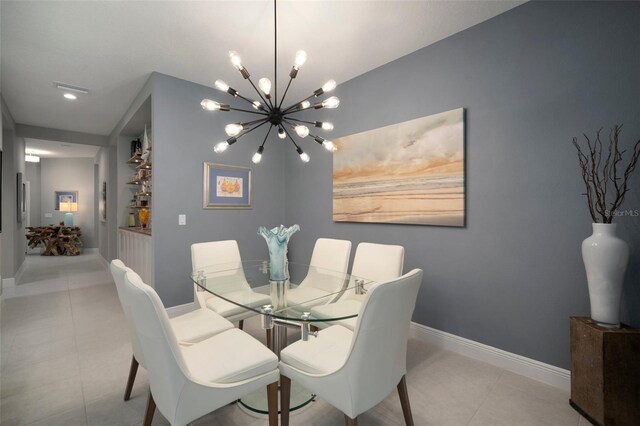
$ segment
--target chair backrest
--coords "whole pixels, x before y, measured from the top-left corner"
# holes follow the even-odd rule
[[[344,286],[344,280],[348,267],[351,248],[351,241],[325,238],[319,238],[316,242],[311,257],[309,270],[304,280],[300,283],[299,287],[309,286],[318,288],[331,293],[339,291]]]
[[[415,306],[417,295],[422,282],[422,269],[414,269],[406,274],[392,281],[373,283],[366,295],[355,329],[349,356],[342,370],[348,375],[354,412],[359,413],[365,412],[387,397],[406,372],[406,353],[410,322]]]
[[[351,287],[347,292],[349,296],[355,294],[353,279],[363,278],[377,282],[382,282],[392,280],[402,275],[404,259],[404,247],[399,245],[392,245],[362,242],[357,246],[351,271],[352,279]]]
[[[161,413],[168,419],[174,419],[181,392],[190,375],[165,309],[155,290],[142,282],[139,276],[132,271],[127,271],[124,280],[125,293],[135,307],[132,311],[135,329],[146,361],[146,368],[149,374],[150,388],[157,406]]]
[[[218,277],[225,277],[226,279],[220,281],[225,288],[222,292],[226,292],[240,290],[249,290],[251,286],[247,283],[237,242],[234,240],[223,240],[191,244],[192,271],[197,271],[206,268],[207,272],[213,272],[211,265],[220,265],[220,271],[215,271]]]
[[[139,364],[146,368],[144,356],[134,327],[133,318],[131,311],[131,301],[126,297],[128,296],[124,288],[125,274],[130,270],[120,259],[113,259],[110,265],[110,270],[116,286],[118,296],[124,313],[131,342],[134,357],[135,357]]]

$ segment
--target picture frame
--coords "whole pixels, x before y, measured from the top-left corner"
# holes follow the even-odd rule
[[[252,170],[249,168],[206,162],[203,163],[203,209],[250,209],[252,198]]]
[[[23,173],[19,172],[16,178],[16,204],[17,208],[16,213],[17,223],[22,223],[22,219],[24,208],[24,192],[23,177]]]
[[[60,202],[68,200],[73,203],[78,203],[78,191],[54,191],[54,204],[55,202],[54,208],[55,212],[60,210]]]
[[[107,220],[107,208],[106,210],[107,202],[107,185],[106,181],[102,181],[102,186],[101,195],[99,208],[100,214],[100,221],[102,222],[106,222]]]

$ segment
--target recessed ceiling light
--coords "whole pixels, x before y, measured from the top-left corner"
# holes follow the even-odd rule
[[[76,100],[77,98],[78,97],[73,94],[69,93],[64,93],[63,97],[69,100]]]

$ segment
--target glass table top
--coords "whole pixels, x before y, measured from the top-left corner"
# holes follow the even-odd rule
[[[277,282],[269,280],[269,260],[253,260],[240,262],[214,264],[199,268],[191,273],[190,277],[197,290],[210,293],[221,300],[215,303],[229,303],[241,310],[249,310],[260,314],[265,312],[264,307],[274,319],[315,322],[327,322],[343,320],[357,317],[359,310],[361,301],[373,280],[345,273],[294,262],[288,262],[289,280]]]

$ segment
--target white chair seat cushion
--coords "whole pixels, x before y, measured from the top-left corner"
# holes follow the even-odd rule
[[[250,307],[258,308],[266,304],[271,304],[270,296],[258,293],[248,290],[241,290],[222,294],[224,297]],[[247,312],[247,309],[224,300],[216,296],[211,296],[206,301],[206,306],[210,309],[224,317],[227,317]]]
[[[182,352],[189,371],[195,380],[217,383],[233,383],[253,378],[272,371],[278,367],[278,357],[257,340],[239,329],[232,329],[221,333],[192,346],[184,347]]]
[[[346,361],[350,348],[353,335],[352,331],[341,326],[332,326],[319,332],[317,337],[310,337],[308,341],[298,341],[287,347],[281,351],[281,361],[286,364],[297,369],[310,374],[325,374],[333,372],[342,367]]]
[[[295,309],[297,304],[302,308],[329,303],[333,298],[335,294],[310,286],[306,286],[304,287],[300,287],[293,289],[289,289],[287,293],[287,303],[289,308]]]
[[[199,342],[207,338],[227,330],[234,328],[234,325],[220,315],[208,309],[198,309],[191,312],[170,319],[170,323],[178,341],[182,344],[191,344]]]

